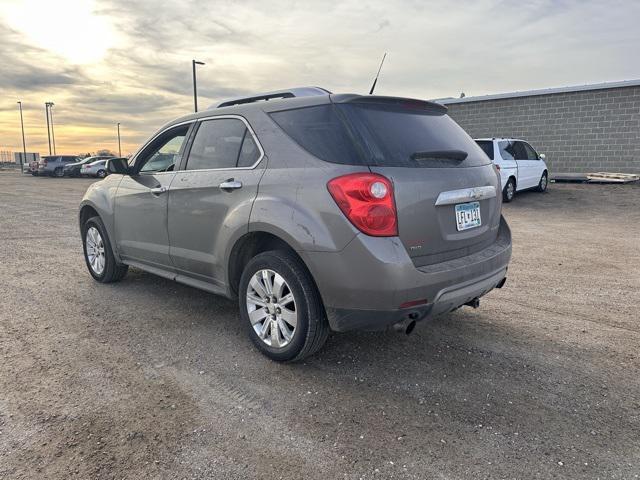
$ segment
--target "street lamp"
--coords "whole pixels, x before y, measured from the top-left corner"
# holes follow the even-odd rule
[[[120,132],[120,122],[117,123],[117,127],[118,145],[119,157],[122,157],[121,153],[121,149]]]
[[[205,65],[205,63],[199,61],[193,60],[192,61],[193,82],[194,104],[194,111],[196,112],[198,111],[197,100],[197,91],[196,72],[196,65]]]
[[[27,161],[26,156],[26,147],[24,129],[23,117],[22,106],[22,102],[18,100],[17,104],[19,105],[20,116],[21,126],[22,137],[23,149],[23,157],[21,157],[20,166],[21,164],[21,172],[25,171],[24,170],[24,162],[26,162]]]
[[[51,155],[52,154],[51,145],[50,126],[49,119],[49,109],[51,102],[45,102],[45,107],[47,126],[48,141],[49,151],[49,155]]]

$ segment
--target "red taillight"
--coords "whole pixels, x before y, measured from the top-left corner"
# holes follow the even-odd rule
[[[42,159],[44,160],[42,162],[44,166],[46,166],[48,162],[46,159]]]
[[[332,179],[327,183],[327,188],[341,210],[345,215],[359,230],[368,235],[382,237],[397,236],[397,214],[394,200],[393,187],[389,179],[381,175],[372,173],[354,173]]]

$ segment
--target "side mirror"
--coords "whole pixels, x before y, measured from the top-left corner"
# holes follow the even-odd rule
[[[542,154],[540,154],[538,155],[540,160],[545,160],[546,156],[543,152]]]
[[[106,170],[107,168],[108,173],[113,174],[120,174],[124,175],[129,173],[128,159],[124,158],[115,158],[107,160]]]

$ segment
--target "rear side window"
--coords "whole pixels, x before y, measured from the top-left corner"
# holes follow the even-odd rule
[[[338,116],[334,105],[330,104],[270,113],[271,117],[284,131],[288,135],[302,147],[315,156],[323,160],[334,163],[354,165],[359,164],[365,164],[357,150],[354,141],[350,136],[343,121]]]
[[[488,140],[487,141],[483,140],[475,141],[478,145],[491,160],[494,160],[494,151],[493,142]]]
[[[506,141],[499,141],[498,144],[501,158],[505,160],[516,160],[516,152],[514,146],[514,142]]]
[[[317,106],[272,113],[271,116],[284,131],[304,148],[317,157],[330,162],[357,165],[409,167],[442,167],[473,166],[487,164],[487,159],[478,145],[449,117],[436,110],[414,108],[403,104],[363,103],[346,103]]]
[[[186,167],[187,170],[217,169],[224,169],[253,166],[261,154],[256,144],[246,126],[241,120],[225,118],[209,120],[202,122],[198,129],[190,151]]]

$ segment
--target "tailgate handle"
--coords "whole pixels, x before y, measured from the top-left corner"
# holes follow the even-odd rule
[[[496,197],[496,190],[494,186],[483,186],[481,187],[467,188],[463,189],[441,192],[438,197],[435,204],[436,206],[443,205],[447,205],[487,199]]]

